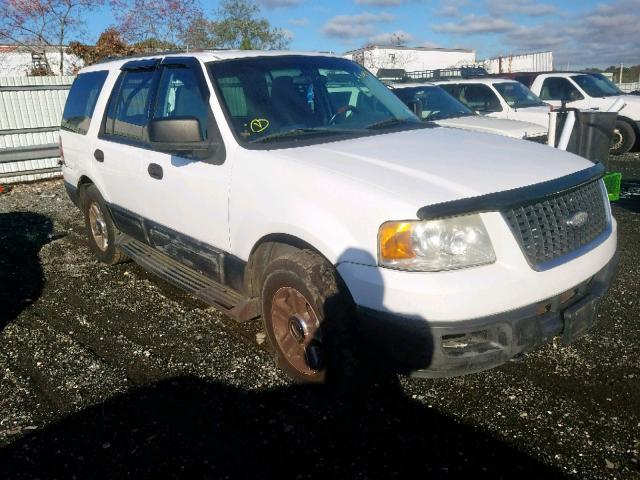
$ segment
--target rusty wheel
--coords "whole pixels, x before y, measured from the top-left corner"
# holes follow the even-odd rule
[[[306,250],[298,250],[270,262],[265,273],[261,292],[262,314],[266,333],[275,355],[277,365],[292,378],[298,382],[311,383],[323,382],[331,376],[336,378],[336,372],[345,370],[344,345],[348,343],[346,330],[352,318],[349,314],[350,302],[338,287],[337,277],[333,266],[320,256]]]
[[[322,367],[322,353],[321,340],[318,335],[320,323],[317,315],[307,299],[297,290],[292,287],[283,287],[278,289],[273,297],[271,309],[271,321],[278,349],[295,370],[304,375],[313,376],[318,374]]]

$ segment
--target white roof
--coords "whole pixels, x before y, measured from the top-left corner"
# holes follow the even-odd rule
[[[210,50],[210,51],[184,52],[179,53],[163,52],[141,56],[125,57],[99,63],[83,68],[80,72],[86,72],[90,71],[118,69],[124,64],[130,61],[169,57],[188,57],[195,58],[203,62],[207,62],[231,59],[253,57],[286,56],[299,55],[303,56],[334,57],[339,58],[335,54],[319,52],[282,51],[274,50],[265,51],[261,50]]]
[[[372,45],[348,51],[344,53],[345,55],[350,54],[377,49],[392,50],[418,51],[439,52],[445,52],[449,53],[453,52],[462,53],[475,53],[475,49],[453,48],[427,47],[411,47],[405,46],[383,45]]]
[[[397,83],[388,85],[389,88],[396,89],[410,88],[421,87],[432,87],[437,85],[431,82],[424,82],[422,83]]]
[[[588,75],[595,72],[550,72],[548,73],[544,73],[540,74],[535,78],[542,77],[556,77],[567,78],[572,77],[576,75]]]
[[[515,80],[506,78],[491,78],[479,77],[481,78],[467,79],[453,79],[442,81],[433,82],[438,85],[445,84],[455,84],[472,83],[476,84],[480,83],[482,84],[491,85],[499,83],[504,83],[508,82],[513,83],[520,83]]]

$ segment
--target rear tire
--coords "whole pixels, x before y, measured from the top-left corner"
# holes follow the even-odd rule
[[[82,204],[89,248],[95,256],[97,260],[108,265],[113,265],[127,261],[126,255],[118,249],[115,241],[118,231],[115,226],[105,202],[95,185],[90,185],[84,192]]]
[[[632,125],[623,120],[617,120],[616,123],[610,149],[610,154],[615,155],[621,155],[627,153],[636,144],[636,134]]]
[[[352,339],[355,317],[351,299],[341,287],[334,268],[324,258],[307,250],[299,250],[271,262],[267,268],[261,294],[262,314],[265,330],[275,356],[276,364],[296,382],[305,383],[337,382],[351,375],[351,362]]]

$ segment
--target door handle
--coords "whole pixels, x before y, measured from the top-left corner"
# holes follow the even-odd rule
[[[104,162],[104,154],[102,150],[98,149],[97,148],[94,152],[94,156],[95,160],[101,163]]]
[[[151,177],[159,180],[163,178],[163,170],[161,166],[157,164],[153,163],[150,163],[148,167],[148,173]]]

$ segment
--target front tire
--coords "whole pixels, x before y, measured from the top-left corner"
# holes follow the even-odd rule
[[[97,260],[108,265],[114,265],[127,260],[126,255],[117,248],[115,240],[118,231],[114,224],[105,202],[95,185],[90,185],[84,192],[82,205],[89,248],[95,256]]]
[[[289,376],[299,383],[320,383],[344,376],[349,370],[347,353],[354,321],[352,302],[340,286],[334,267],[320,256],[307,250],[299,250],[273,261],[267,268],[261,294],[262,314],[265,330],[275,356],[276,364]]]
[[[636,141],[636,134],[633,127],[627,122],[623,120],[617,120],[616,123],[610,149],[610,154],[615,155],[621,155],[627,153],[634,145]]]

